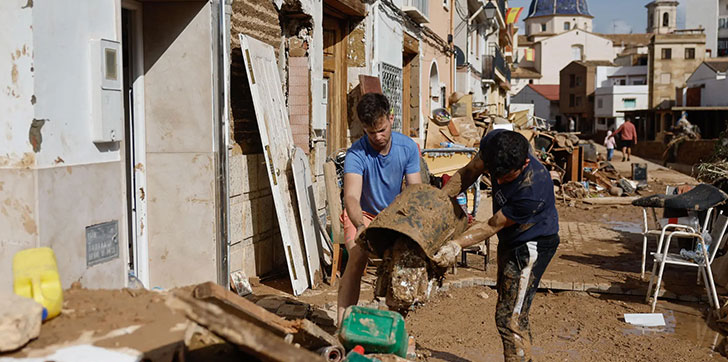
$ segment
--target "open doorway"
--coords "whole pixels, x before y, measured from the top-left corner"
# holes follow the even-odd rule
[[[144,110],[144,99],[143,76],[144,72],[142,26],[142,4],[133,0],[123,0],[122,5],[122,34],[124,113],[125,130],[124,147],[127,205],[128,262],[129,282],[133,282],[135,278],[145,286],[149,288],[149,271],[147,234],[145,230],[146,210],[146,168]]]

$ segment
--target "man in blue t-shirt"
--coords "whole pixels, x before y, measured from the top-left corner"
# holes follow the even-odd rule
[[[420,168],[420,157],[417,144],[407,136],[397,132],[392,132],[393,118],[388,100],[384,95],[376,93],[364,94],[357,106],[357,113],[366,135],[354,143],[347,152],[344,169],[344,213],[341,220],[344,225],[345,241],[349,256],[346,268],[342,277],[338,295],[338,324],[346,307],[357,303],[359,298],[361,278],[368,260],[368,254],[357,245],[355,241],[372,219],[390,204],[402,190],[403,178],[408,185],[421,183]]]
[[[560,240],[558,235],[559,227],[552,180],[548,171],[530,152],[530,145],[523,135],[513,131],[495,130],[488,133],[481,141],[479,155],[452,177],[443,190],[453,198],[471,185],[482,172],[488,171],[491,178],[494,216],[485,223],[476,223],[462,235],[442,247],[434,257],[435,261],[442,266],[452,265],[463,247],[467,247],[483,241],[497,233],[499,239],[497,254],[498,265],[496,323],[503,342],[505,361],[531,361],[530,347],[531,341],[528,313],[541,277],[556,251]]]

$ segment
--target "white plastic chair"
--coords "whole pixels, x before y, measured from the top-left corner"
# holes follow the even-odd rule
[[[669,264],[696,267],[698,268],[699,274],[698,278],[703,277],[704,282],[710,305],[717,310],[720,309],[720,306],[712,273],[711,266],[717,252],[720,248],[728,226],[728,218],[720,212],[713,222],[710,233],[712,242],[707,246],[700,232],[689,228],[670,232],[663,247],[664,238],[667,233],[666,231],[669,225],[665,226],[659,242],[657,252],[653,255],[654,259],[652,274],[646,295],[646,301],[648,301],[654,284],[654,294],[651,309],[654,314],[662,280],[665,265]],[[669,249],[673,236],[695,237],[697,240],[699,250],[702,254],[702,260],[698,261],[689,260],[678,254],[669,253]],[[710,218],[711,208],[706,217],[706,223]],[[659,273],[655,274],[659,263]],[[655,284],[655,275],[658,278]]]
[[[651,207],[651,212],[655,221],[656,229],[650,229],[648,220],[647,207],[643,207],[643,229],[642,233],[643,239],[640,279],[644,280],[645,276],[647,249],[649,236],[655,236],[660,238],[658,243],[661,243],[666,232],[668,234],[674,231],[683,231],[688,230],[693,232],[697,232],[695,225],[699,225],[698,216],[690,216],[677,218],[671,223],[671,219],[662,218],[658,218],[654,207]],[[669,195],[673,193],[676,187],[667,185],[665,193]],[[707,227],[708,218],[707,216],[703,228]],[[712,212],[712,208],[708,210],[708,216]]]

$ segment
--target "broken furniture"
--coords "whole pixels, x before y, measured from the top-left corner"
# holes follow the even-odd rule
[[[723,241],[728,223],[728,218],[720,212],[714,220],[709,234],[712,240],[710,243],[706,241],[701,233],[686,229],[683,231],[674,231],[668,236],[663,248],[662,239],[658,245],[658,251],[654,255],[654,261],[652,274],[645,298],[649,300],[650,293],[654,284],[654,295],[650,312],[654,313],[661,285],[664,269],[667,264],[696,267],[699,274],[698,278],[702,276],[710,304],[715,310],[719,310],[721,306],[717,294],[711,267],[713,260]],[[697,239],[698,247],[698,253],[692,258],[687,258],[680,254],[669,253],[669,249],[671,241],[674,236],[693,237]],[[657,275],[654,274],[659,263],[659,270]],[[655,276],[657,279],[655,283]]]
[[[648,236],[658,236],[658,246],[662,243],[664,237],[674,231],[684,230],[699,231],[700,227],[697,215],[688,215],[688,209],[692,212],[706,212],[708,216],[712,213],[713,207],[723,203],[728,197],[725,193],[710,185],[701,184],[691,190],[681,195],[672,195],[672,188],[668,187],[665,194],[660,194],[648,196],[634,200],[631,205],[642,207],[643,211],[643,229],[642,234],[643,238],[641,268],[641,278],[644,279],[645,272]],[[650,229],[647,211],[650,208],[657,227]],[[658,219],[656,212],[656,208],[664,208],[666,218]],[[685,216],[673,217],[675,210],[682,211]],[[709,218],[706,217],[702,229],[707,230]]]

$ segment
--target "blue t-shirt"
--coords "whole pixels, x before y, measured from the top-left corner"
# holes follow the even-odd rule
[[[493,198],[493,213],[500,211],[509,219],[516,223],[498,232],[499,244],[504,243],[503,247],[510,249],[518,247],[530,241],[534,241],[540,238],[557,234],[559,230],[558,219],[553,188],[553,182],[549,172],[541,162],[529,153],[530,163],[514,181],[501,185],[491,177]],[[481,141],[480,148],[482,158],[485,151],[485,145],[497,134],[504,130],[496,130],[488,133]]]
[[[344,172],[363,175],[362,193],[360,203],[363,211],[376,215],[388,206],[402,190],[403,177],[407,174],[418,173],[420,169],[419,152],[417,144],[411,139],[400,133],[392,132],[392,144],[389,152],[385,157],[372,148],[366,135],[355,142],[347,152],[345,160]]]

